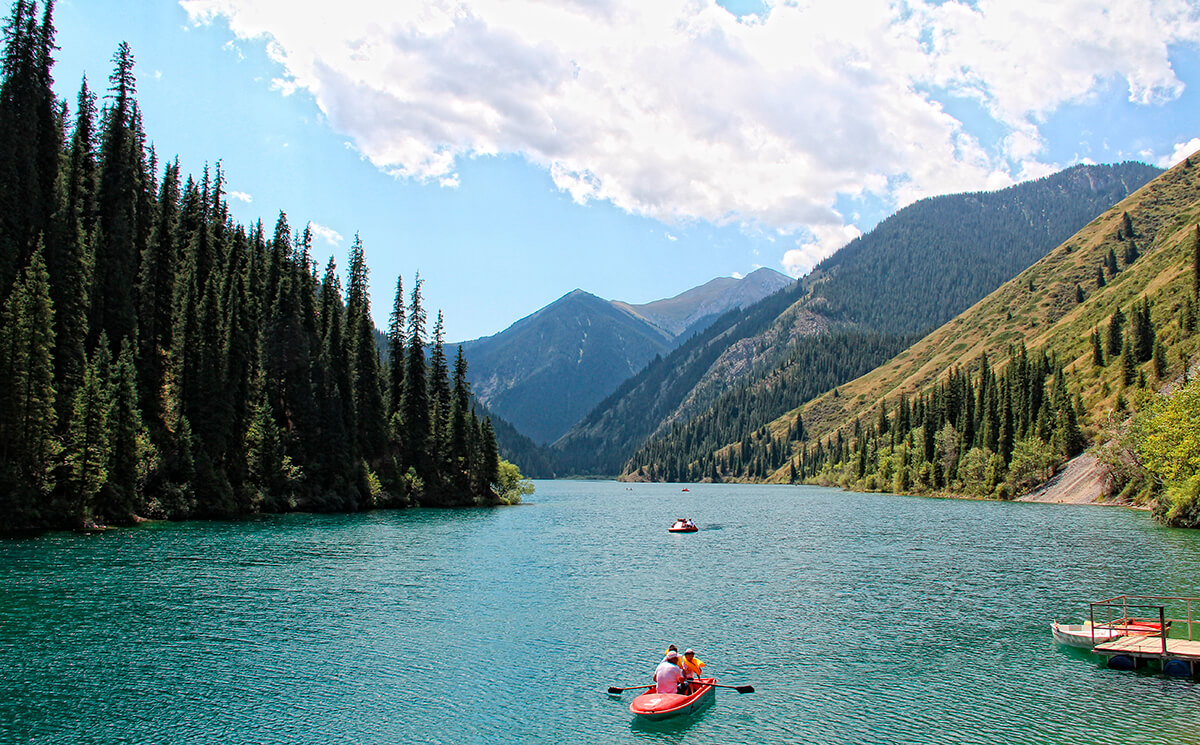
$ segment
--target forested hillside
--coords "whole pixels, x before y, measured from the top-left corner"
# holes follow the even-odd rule
[[[924,493],[940,491],[1003,498],[1015,496],[1044,480],[1066,460],[1090,444],[1107,468],[1110,495],[1137,502],[1154,502],[1158,516],[1177,524],[1200,527],[1200,384],[1196,381],[1197,313],[1200,302],[1200,166],[1189,158],[1117,205],[1011,281],[883,366],[776,419],[749,441],[730,442],[713,456],[717,465],[767,457],[770,480],[810,480],[855,488]],[[762,477],[729,469],[727,475]]]
[[[1046,254],[1094,218],[1162,172],[1142,163],[1128,162],[1115,165],[1076,166],[1055,174],[998,191],[960,194],[923,199],[901,210],[867,234],[856,239],[815,268],[814,276],[828,279],[814,283],[812,304],[833,320],[851,322],[876,331],[896,334],[925,333],[950,319]]]
[[[575,290],[495,335],[462,344],[472,363],[471,381],[481,400],[523,434],[542,445],[554,440],[621,382],[637,372],[657,354],[664,353],[675,346],[674,336],[636,315],[590,293]]]
[[[636,375],[629,379],[550,447],[550,453],[560,474],[591,475],[615,475],[637,446],[676,411],[719,357],[733,344],[762,333],[803,295],[803,286],[796,284],[744,309],[730,311],[666,356],[655,359]]]
[[[912,343],[914,334],[938,325],[1053,248],[1057,243],[1160,171],[1142,164],[1128,163],[1115,166],[1082,166],[996,192],[952,195],[927,199],[903,209],[839,251],[804,280],[808,292],[761,332],[728,345],[671,414],[656,422],[654,437],[635,453],[636,442],[626,451],[634,455],[623,467],[627,478],[679,478],[704,472],[715,448],[731,441],[748,441],[761,427],[812,396],[850,380]],[[774,470],[769,460],[735,458],[730,476]],[[807,317],[806,333],[796,334],[796,317]],[[852,350],[846,349],[848,339],[855,339]]]
[[[6,529],[130,522],[142,517],[178,518],[289,510],[348,510],[415,503],[449,505],[495,502],[502,469],[490,423],[472,412],[462,352],[450,366],[442,351],[440,313],[432,331],[433,352],[426,358],[427,322],[418,279],[406,299],[399,279],[388,334],[389,356],[382,366],[370,313],[364,245],[356,238],[348,256],[344,287],[333,258],[318,270],[308,228],[294,231],[282,213],[269,234],[260,222],[245,227],[231,221],[220,168],[192,178],[148,149],[137,102],[133,53],[121,43],[101,106],[84,80],[72,111],[51,91],[54,44],[52,6],[18,0],[7,23],[0,95],[0,425],[0,526]]]

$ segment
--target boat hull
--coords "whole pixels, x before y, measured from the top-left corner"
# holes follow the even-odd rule
[[[668,528],[668,532],[679,533],[690,533],[698,531],[698,527],[690,527],[676,528],[672,527]]]
[[[691,714],[712,703],[715,698],[715,688],[711,685],[700,685],[694,683],[690,694],[661,694],[651,691],[637,696],[630,705],[630,711],[641,719],[653,721]],[[716,682],[716,678],[702,678],[697,682],[712,684]]]
[[[1157,623],[1132,619],[1123,619],[1111,624],[1098,624],[1094,626],[1088,621],[1078,624],[1061,624],[1055,621],[1051,625],[1053,638],[1059,643],[1077,648],[1090,649],[1095,645],[1114,640],[1125,635],[1141,636],[1158,635],[1162,632],[1162,626]]]

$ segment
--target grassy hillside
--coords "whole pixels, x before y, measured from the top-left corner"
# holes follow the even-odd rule
[[[898,401],[923,397],[986,354],[1002,371],[1011,348],[1022,346],[1045,353],[1062,368],[1066,388],[1076,398],[1082,431],[1090,444],[1102,444],[1117,436],[1122,422],[1157,390],[1179,380],[1196,356],[1200,340],[1194,330],[1195,296],[1195,244],[1200,213],[1200,167],[1192,157],[1127,197],[1009,282],[884,365],[776,419],[767,429],[772,439],[786,440],[798,414],[806,426],[807,444],[850,441],[863,422],[875,422],[885,401],[891,413]],[[1097,331],[1103,341],[1113,314],[1119,309],[1128,320],[1147,301],[1156,340],[1161,346],[1159,359],[1138,362],[1127,372],[1124,357],[1104,354],[1104,366],[1094,364],[1092,336]],[[777,467],[770,480],[788,480],[796,461]],[[1131,264],[1125,260],[1131,242],[1139,255]],[[1104,267],[1115,256],[1117,273]],[[794,441],[788,451],[801,452]]]
[[[623,469],[628,478],[700,478],[714,470],[711,453],[722,443],[745,440],[774,419],[832,386],[848,382],[910,344],[917,332],[924,333],[954,317],[1034,261],[1161,171],[1141,163],[1074,167],[1048,177],[994,192],[948,195],[924,200],[906,207],[826,261],[803,282],[808,292],[763,331],[729,344],[676,407],[652,428],[653,437],[640,445]],[[777,445],[772,458],[732,459],[733,477],[762,478],[786,459],[786,447]]]

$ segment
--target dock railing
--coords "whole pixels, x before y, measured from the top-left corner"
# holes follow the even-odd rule
[[[1096,631],[1098,624],[1112,631],[1149,637],[1159,637],[1162,641],[1162,655],[1167,655],[1167,641],[1170,626],[1177,623],[1187,625],[1187,637],[1189,641],[1200,637],[1200,618],[1193,617],[1193,608],[1200,613],[1200,598],[1173,596],[1146,596],[1123,595],[1090,603],[1090,618],[1094,647],[1096,643]],[[1181,611],[1185,614],[1182,618],[1169,617],[1168,608],[1172,614]],[[1193,624],[1198,625],[1194,635]],[[1157,624],[1156,630],[1151,624]]]

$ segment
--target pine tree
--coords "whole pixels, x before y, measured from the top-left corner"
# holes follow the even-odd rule
[[[64,426],[70,418],[74,391],[82,381],[90,304],[89,289],[92,279],[90,228],[94,226],[95,154],[94,133],[95,101],[84,80],[77,101],[78,111],[70,148],[56,182],[56,208],[46,240],[46,255],[52,299],[55,310],[55,372],[59,420]]]
[[[61,448],[55,435],[57,421],[53,363],[54,321],[46,270],[40,248],[35,253],[4,305],[0,333],[0,395],[0,489],[7,498],[9,514],[19,524],[36,518],[42,506],[42,500],[54,487],[53,469]]]
[[[91,293],[90,347],[104,331],[115,353],[122,340],[132,337],[136,330],[135,289],[140,254],[138,212],[143,184],[144,164],[140,144],[141,137],[137,129],[136,105],[133,98],[136,88],[133,73],[133,56],[127,44],[122,41],[114,58],[115,68],[110,78],[110,94],[114,102],[105,108],[97,198],[99,230],[95,251],[93,287]]]
[[[83,380],[75,398],[68,434],[66,460],[69,477],[68,517],[81,524],[90,520],[93,513],[95,497],[107,481],[111,457],[110,434],[110,418],[114,407],[109,383],[111,360],[107,339],[102,336],[86,368]]]
[[[450,434],[451,394],[449,374],[444,347],[444,316],[439,310],[433,330],[430,347],[429,374],[428,378],[431,410],[430,420],[431,432],[431,453],[439,469],[443,468],[448,457]]]
[[[424,351],[425,339],[425,311],[421,304],[422,281],[418,273],[414,281],[408,315],[408,326],[407,357],[402,411],[405,435],[403,458],[403,466],[416,468],[418,475],[428,474],[428,452],[430,440],[430,410]]]
[[[1114,277],[1119,271],[1116,256],[1114,249],[1110,248],[1106,256],[1106,260],[1105,261],[1109,276]]]
[[[1120,308],[1117,308],[1110,318],[1107,330],[1105,353],[1111,358],[1121,354],[1123,339],[1123,329],[1125,317]]]
[[[458,473],[465,473],[469,471],[469,459],[468,436],[470,401],[470,387],[467,377],[467,364],[461,344],[457,350],[453,371],[452,398],[450,417],[449,456]]]
[[[1091,337],[1092,347],[1092,359],[1093,365],[1099,367],[1104,366],[1105,362],[1104,353],[1099,328],[1093,330]]]
[[[347,330],[352,349],[354,401],[357,429],[355,440],[360,453],[370,462],[381,458],[387,441],[386,431],[387,423],[383,395],[378,347],[375,342],[373,322],[370,313],[368,279],[369,271],[366,264],[360,238],[357,234],[351,249],[347,295]]]
[[[1106,286],[1103,267],[1097,267],[1097,276],[1096,281],[1098,289]]]
[[[1133,346],[1129,339],[1126,339],[1122,349],[1122,378],[1124,385],[1128,386],[1133,384],[1137,378],[1138,367]]]
[[[1133,264],[1140,256],[1136,243],[1131,239],[1125,243],[1124,262],[1127,267]]]
[[[402,276],[398,276],[392,310],[389,316],[389,322],[386,336],[388,345],[388,373],[386,377],[388,386],[387,405],[388,420],[400,409],[404,386],[404,362],[405,311]]]
[[[36,248],[39,237],[48,232],[51,214],[56,204],[54,196],[62,138],[51,72],[54,46],[53,1],[48,0],[40,24],[37,17],[37,3],[30,0],[16,0],[4,30],[5,48],[0,74],[0,155],[0,300],[4,299]]]
[[[131,345],[127,339],[122,345],[121,353],[112,367],[108,386],[111,403],[108,440],[110,453],[105,484],[96,496],[95,513],[110,522],[129,523],[141,509],[140,482],[149,448],[149,437],[138,405],[137,380]]]
[[[138,364],[144,410],[151,419],[157,418],[159,411],[158,399],[166,371],[167,357],[174,335],[172,324],[177,293],[176,283],[180,259],[179,232],[179,168],[177,159],[166,167],[157,200],[152,234],[141,261],[141,270],[138,283],[139,315],[139,335]]]

